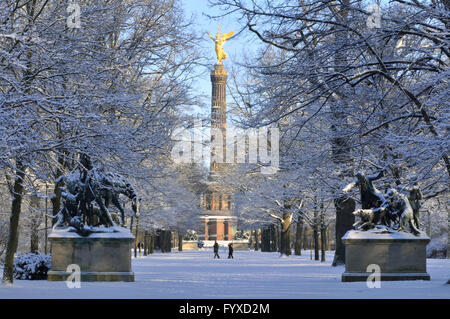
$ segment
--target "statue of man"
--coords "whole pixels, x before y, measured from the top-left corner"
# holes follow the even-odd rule
[[[385,171],[381,171],[375,175],[367,175],[363,172],[358,173],[355,175],[356,179],[353,183],[348,184],[343,190],[344,195],[353,188],[358,186],[360,191],[361,197],[361,205],[362,209],[366,209],[377,208],[384,202],[384,198],[381,192],[373,186],[373,181],[382,178]]]
[[[421,202],[420,202],[423,198],[422,192],[421,191],[418,185],[418,182],[415,180],[413,184],[413,187],[409,189],[409,194],[408,199],[410,204],[413,211],[413,216],[415,224],[417,228],[420,228],[420,212]]]
[[[419,235],[420,232],[415,222],[414,217],[413,210],[408,199],[406,195],[400,193],[394,189],[389,189],[386,193],[386,198],[388,203],[390,207],[399,219],[399,224],[398,230],[404,230],[408,224],[411,232],[415,235]]]

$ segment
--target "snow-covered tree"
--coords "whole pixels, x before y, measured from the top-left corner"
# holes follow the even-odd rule
[[[241,126],[256,127],[276,123],[280,129],[280,163],[303,185],[297,189],[305,189],[308,179],[321,181],[314,189],[316,197],[326,202],[333,199],[338,205],[346,200],[342,188],[353,179],[355,173],[362,170],[374,173],[386,168],[387,174],[377,183],[382,191],[389,186],[406,187],[416,178],[426,197],[435,194],[444,198],[448,197],[449,163],[447,153],[449,148],[448,127],[448,47],[449,8],[447,1],[433,1],[424,3],[416,1],[395,1],[380,4],[381,23],[375,23],[377,18],[369,1],[321,1],[317,0],[260,2],[249,0],[215,0],[211,3],[221,7],[225,15],[237,15],[238,22],[261,42],[261,50],[253,60],[249,59],[245,66],[252,76],[238,83],[239,99],[235,99],[237,114],[241,114]]]
[[[0,2],[0,106],[2,121],[0,125],[0,169],[5,172],[12,197],[10,229],[3,282],[12,282],[12,262],[17,245],[19,217],[24,194],[36,192],[38,182],[49,182],[81,165],[79,158],[80,154],[88,154],[94,162],[102,164],[106,169],[123,175],[138,182],[151,183],[153,175],[166,165],[170,165],[170,133],[180,120],[183,108],[194,101],[189,93],[195,56],[193,49],[195,38],[189,30],[189,21],[185,20],[178,1],[87,1],[73,2],[80,8],[79,27],[68,24],[68,1],[22,0],[8,0]],[[56,183],[51,197],[54,215],[58,212],[60,205],[60,184]]]

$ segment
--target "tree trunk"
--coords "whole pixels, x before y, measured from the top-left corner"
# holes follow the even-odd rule
[[[156,235],[154,235],[156,234],[152,235],[151,250],[151,253],[154,254],[155,247],[156,241]]]
[[[170,233],[167,231],[165,235],[165,251],[168,252],[170,251]]]
[[[320,218],[319,213],[316,208],[314,211],[313,230],[314,250],[314,258],[315,260],[319,260],[319,236]]]
[[[39,237],[37,229],[32,229],[30,239],[30,252],[33,253],[38,253],[39,251]]]
[[[29,216],[30,224],[30,252],[33,253],[38,253],[39,249],[39,228],[41,221],[41,215],[39,210],[40,206],[39,198],[35,195],[33,195],[30,199],[30,218]]]
[[[254,248],[253,247],[253,230],[251,230],[250,233],[249,237],[250,249]]]
[[[267,252],[271,252],[271,230],[270,226],[269,226],[265,228],[265,251]]]
[[[135,238],[134,256],[136,259],[137,257],[137,251],[138,241],[139,221],[140,220],[136,219],[136,223]]]
[[[172,234],[169,230],[167,236],[167,252],[171,252],[172,246]]]
[[[147,253],[148,255],[153,254],[152,248],[153,236],[151,232],[148,232],[148,243],[147,248],[148,252]]]
[[[323,203],[321,204],[320,219],[320,223],[319,227],[320,227],[321,253],[321,262],[324,262],[325,260],[326,245],[327,239],[326,233],[327,229],[325,222],[325,217],[323,209]]]
[[[44,222],[45,229],[44,248],[44,253],[47,254],[48,252],[48,216],[47,218],[48,210],[48,187],[46,182],[45,185],[45,203]]]
[[[159,237],[159,245],[162,253],[165,253],[165,240],[164,238],[165,234],[164,230],[161,230]]]
[[[171,251],[171,232],[166,230],[162,230],[161,233],[160,238],[161,252],[166,253],[172,252]]]
[[[270,235],[269,233],[270,239],[270,246],[269,251],[271,252],[275,252],[277,250],[276,247],[276,226],[273,224],[271,224],[270,227]]]
[[[167,233],[166,231],[162,231],[161,242],[161,248],[162,252],[166,253],[167,251]]]
[[[154,253],[155,236],[153,233],[152,235],[151,233],[150,238],[149,253],[152,254]]]
[[[255,251],[258,251],[259,249],[259,245],[258,234],[258,230],[257,228],[254,232],[255,244]]]
[[[327,229],[327,250],[330,251],[332,250],[332,244],[331,246],[332,238],[332,228],[328,226]]]
[[[275,228],[276,232],[275,230],[276,238],[276,244],[277,242],[276,248],[277,250],[275,251],[281,252],[281,230],[280,226],[279,226]]]
[[[141,257],[142,256],[141,251],[142,247],[142,243],[139,239],[138,243],[138,247],[139,257]]]
[[[148,232],[146,231],[144,231],[144,238],[143,243],[144,247],[143,248],[143,255],[146,256],[147,256],[148,246]]]
[[[17,249],[19,232],[18,231],[20,214],[21,212],[21,206],[23,195],[23,180],[25,173],[25,168],[20,161],[17,164],[16,175],[13,188],[13,196],[10,219],[8,238],[5,260],[3,276],[3,284],[13,284],[13,275],[14,255]]]
[[[355,200],[350,197],[345,196],[335,199],[334,204],[336,209],[335,236],[335,245],[336,247],[335,254],[332,266],[336,266],[338,265],[345,264],[345,246],[342,242],[341,239],[349,229],[350,230],[353,229],[353,225],[355,221],[355,216],[354,218],[353,212],[356,206]]]
[[[183,236],[180,232],[178,235],[178,251],[183,251]]]
[[[327,239],[326,232],[326,228],[323,226],[321,226],[321,234],[320,232],[321,240],[321,262],[325,262],[326,244]]]
[[[299,216],[297,222],[296,236],[294,248],[295,252],[295,255],[301,255],[302,245],[303,231],[304,223],[303,218],[300,217],[302,216]]]
[[[308,236],[309,230],[307,226],[303,227],[305,228],[303,232],[304,233],[303,238],[303,250],[308,250],[309,246],[308,241]]]
[[[148,231],[145,231],[144,244],[144,256],[148,256],[149,252],[149,235]]]
[[[266,228],[261,228],[261,245],[260,243],[261,252],[265,252],[266,250],[265,241],[266,243]]]
[[[52,205],[52,215],[55,216],[56,216],[59,211],[61,207],[60,203],[61,201],[61,196],[60,183],[56,183],[55,186],[54,191],[54,195],[51,199]],[[52,224],[53,226],[56,222],[57,218],[52,218]]]
[[[314,258],[315,260],[319,260],[319,235],[318,226],[315,225],[313,229],[313,233],[314,247]]]
[[[59,183],[55,183],[54,188],[54,195],[51,199],[52,205],[52,215],[55,216],[57,215],[61,208],[61,191],[62,181],[57,182]],[[60,154],[58,157],[57,162],[58,160],[58,166],[56,170],[55,180],[63,175],[63,173],[61,169],[64,165],[64,157]],[[56,224],[57,219],[53,217],[52,221],[52,225]],[[58,130],[60,130],[59,127]]]
[[[291,217],[291,213],[284,213],[283,216],[283,220],[281,223],[281,246],[280,253],[283,255],[290,256],[291,254],[291,233],[290,229],[291,229],[290,225]]]
[[[431,239],[432,233],[431,218],[429,210],[427,213],[428,229],[428,235]],[[449,217],[450,219],[450,216]]]

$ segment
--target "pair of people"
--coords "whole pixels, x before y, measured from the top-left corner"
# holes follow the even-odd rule
[[[214,251],[214,260],[216,257],[220,259],[220,257],[218,253],[219,251],[219,246],[216,239],[214,246],[213,245]],[[228,259],[232,258],[233,259],[234,259],[233,254],[233,244],[231,243],[229,243],[228,247],[229,251],[228,255]]]

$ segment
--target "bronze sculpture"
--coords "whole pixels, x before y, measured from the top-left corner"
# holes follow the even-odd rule
[[[406,195],[400,193],[395,189],[389,188],[384,195],[374,187],[372,182],[383,176],[383,170],[377,174],[368,176],[364,173],[360,173],[356,174],[356,180],[344,188],[342,192],[346,193],[355,186],[358,186],[361,194],[361,204],[362,208],[354,211],[353,214],[360,219],[353,226],[358,230],[368,230],[380,226],[397,231],[405,231],[408,225],[410,232],[416,235],[420,234],[418,222],[418,212],[415,213],[410,201]]]
[[[363,172],[360,172],[355,175],[356,179],[354,182],[346,186],[343,190],[344,195],[354,187],[358,186],[360,191],[361,197],[361,204],[363,209],[369,209],[375,207],[380,207],[384,200],[383,196],[380,191],[376,189],[373,185],[373,181],[380,179],[384,174],[383,170],[375,175],[367,175]]]
[[[136,216],[139,212],[140,200],[135,191],[131,183],[119,175],[107,172],[100,167],[94,167],[91,162],[88,156],[82,155],[80,162],[82,163],[80,170],[62,176],[55,181],[57,182],[62,181],[66,186],[61,188],[62,192],[63,206],[56,216],[51,217],[57,219],[53,229],[65,226],[71,226],[81,235],[86,236],[93,232],[100,232],[111,231],[111,227],[117,226],[108,209],[109,203],[112,203],[120,211],[119,224],[124,227],[125,219],[125,212],[119,200],[120,193],[124,195],[130,199],[132,203],[132,210]],[[102,229],[97,226],[104,226]]]
[[[397,213],[398,221],[398,226],[396,230],[405,230],[406,225],[409,225],[411,232],[416,235],[420,234],[418,227],[415,222],[414,217],[413,210],[406,195],[400,193],[395,189],[389,189],[386,193],[386,198],[388,202],[389,208],[391,208],[396,215]]]

